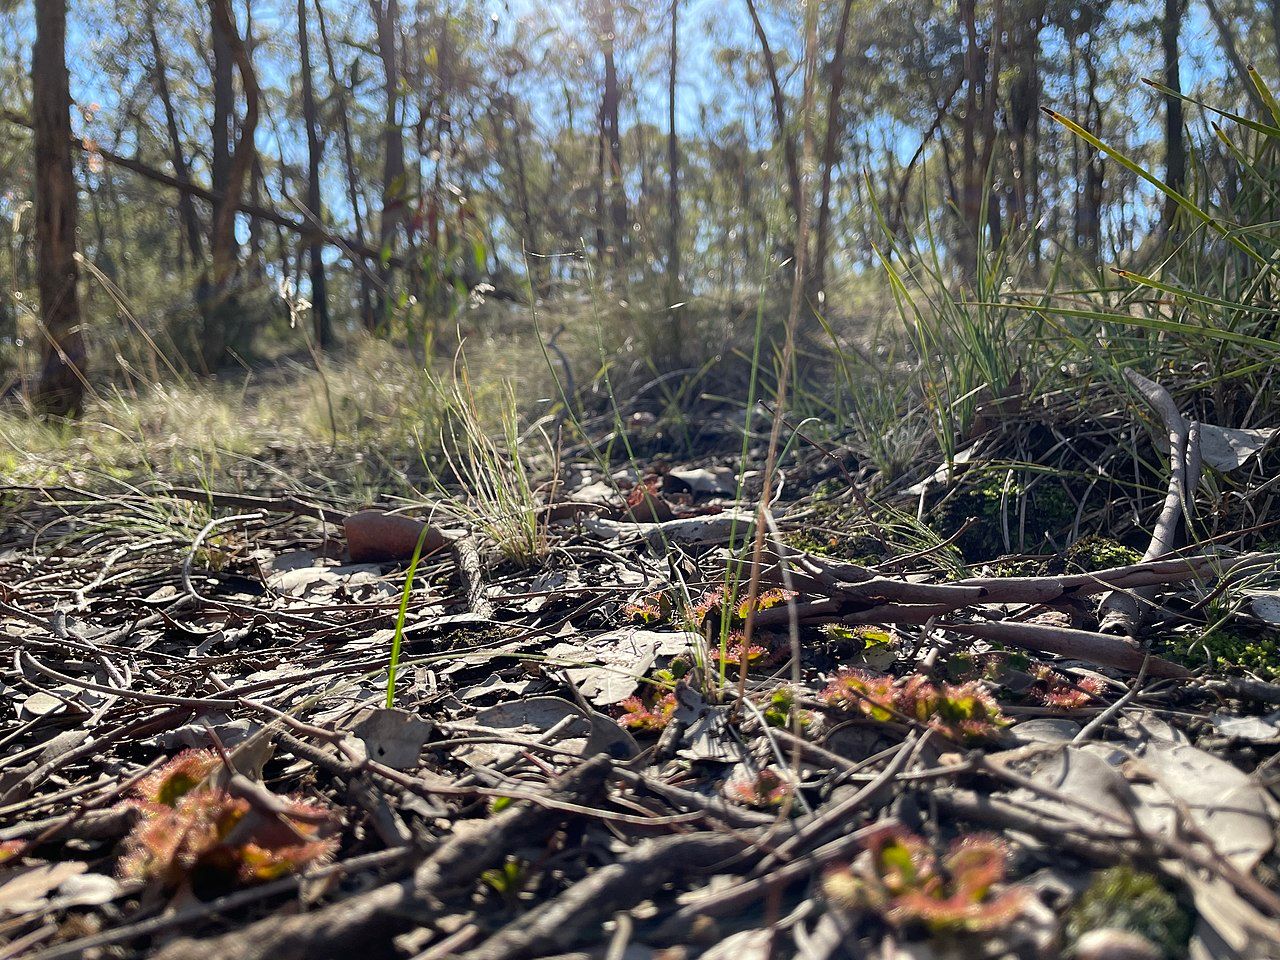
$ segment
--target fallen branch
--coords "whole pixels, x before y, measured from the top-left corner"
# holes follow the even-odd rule
[[[1038,652],[1050,653],[1134,672],[1140,671],[1145,661],[1147,674],[1153,677],[1183,679],[1192,676],[1192,672],[1185,667],[1162,658],[1150,655],[1126,639],[1111,635],[1043,624],[1014,622],[960,623],[938,622],[936,627],[975,638]]]
[[[951,584],[918,583],[874,576],[851,584],[836,579],[835,570],[847,575],[848,565],[827,566],[807,555],[796,554],[805,570],[824,583],[833,597],[800,601],[793,610],[783,605],[756,613],[759,625],[784,624],[794,614],[802,624],[839,623],[851,625],[885,623],[924,624],[978,605],[1013,604],[1041,604],[1108,591],[1128,591],[1121,596],[1179,582],[1225,578],[1270,556],[1250,553],[1230,560],[1213,554],[1150,561],[1093,572],[1051,577],[975,578]],[[1113,635],[1023,622],[939,623],[941,628],[1042,652],[1048,652],[1133,671],[1141,670],[1144,654],[1134,644]],[[1188,677],[1191,671],[1161,658],[1152,657],[1148,673],[1157,678]]]
[[[1144,560],[1166,555],[1175,550],[1186,535],[1190,517],[1191,501],[1200,478],[1199,425],[1186,420],[1179,411],[1176,403],[1165,388],[1130,369],[1125,369],[1124,376],[1161,418],[1169,437],[1170,453],[1170,478],[1164,505],[1155,525]],[[1117,590],[1104,597],[1100,605],[1100,631],[1135,636],[1152,608],[1153,586],[1141,586],[1127,591]]]
[[[327,229],[313,216],[299,219],[272,208],[253,203],[238,197],[233,202],[235,210],[251,218],[270,223],[299,234],[302,239],[338,248],[354,261],[386,262],[395,267],[406,267],[406,259],[393,254],[389,255],[356,239],[344,237]],[[189,181],[185,181],[133,158],[116,153],[82,137],[73,134],[71,138],[73,149],[92,153],[101,157],[104,161],[187,195],[193,196],[212,205],[220,204],[228,200],[224,193]],[[13,110],[0,109],[0,119],[28,129],[34,128],[31,119]],[[489,289],[486,295],[495,299],[517,302],[521,299],[509,290]]]
[[[452,541],[451,550],[460,583],[464,591],[468,610],[484,620],[492,620],[494,613],[492,605],[485,595],[485,583],[483,575],[483,566],[475,540],[470,536],[464,536]]]
[[[82,137],[73,135],[70,140],[75,149],[99,155],[105,161],[185,194],[193,196],[211,204],[223,202],[227,198],[223,192],[182,180],[131,157],[116,153]],[[312,225],[276,210],[237,198],[234,208],[249,217],[271,223],[297,233],[308,239],[315,238],[331,245],[340,247],[368,259],[378,260],[381,256],[380,252],[359,242],[340,237],[316,225]],[[17,111],[0,109],[0,119],[28,129],[32,128],[31,120]]]

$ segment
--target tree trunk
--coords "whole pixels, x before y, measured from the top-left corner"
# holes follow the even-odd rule
[[[965,279],[971,279],[976,274],[978,237],[981,203],[981,176],[977,142],[979,115],[979,89],[981,78],[979,42],[976,19],[976,0],[960,0],[958,10],[965,39],[963,58],[963,70],[965,89],[965,104],[961,130],[961,151],[960,194],[957,205],[960,216],[958,252],[960,268]]]
[[[175,175],[180,182],[191,184],[190,172],[183,149],[171,93],[167,77],[167,66],[156,25],[154,4],[148,2],[145,6],[149,38],[153,56],[153,81],[165,115],[167,132],[170,141],[171,159]],[[179,213],[183,223],[185,237],[194,267],[198,272],[203,266],[205,257],[203,247],[202,230],[193,199],[188,192],[179,193]]]
[[[1007,180],[1005,209],[1010,229],[1014,230],[1035,222],[1036,194],[1038,183],[1037,151],[1039,107],[1042,87],[1039,61],[1041,36],[1045,23],[1045,3],[1037,2],[1023,10],[1021,19],[1010,35],[1011,73],[1007,115],[1010,138],[1012,170]],[[1034,263],[1037,258],[1038,243],[1030,252]]]
[[[1231,65],[1231,72],[1237,82],[1241,85],[1261,116],[1269,116],[1269,110],[1261,95],[1248,77],[1248,66],[1240,51],[1231,23],[1225,16],[1215,0],[1205,0],[1205,6],[1219,35],[1223,51]]]
[[[320,166],[324,146],[319,134],[316,103],[314,94],[307,19],[307,0],[298,0],[297,7],[303,114],[308,148],[308,172],[307,205],[309,214],[319,223],[323,223],[323,213],[320,178]],[[332,326],[328,309],[326,276],[323,258],[323,244],[317,239],[310,244],[309,254],[312,312],[314,322],[316,343],[322,349],[329,347],[332,341]]]
[[[326,59],[328,76],[336,102],[339,124],[343,145],[346,179],[356,238],[361,247],[366,245],[364,224],[360,209],[358,179],[347,102],[347,89],[339,79],[334,55],[328,34],[322,0],[315,0],[317,19]],[[371,330],[377,325],[367,267],[360,263],[359,268],[362,321],[366,328]]]
[[[1186,182],[1186,151],[1183,133],[1183,103],[1178,97],[1167,94],[1165,118],[1165,182],[1171,188],[1181,194]],[[1186,11],[1186,0],[1164,0],[1164,15],[1161,25],[1161,38],[1164,61],[1164,85],[1173,90],[1180,90],[1179,41],[1183,17]],[[1178,206],[1171,198],[1166,198],[1161,228],[1166,231],[1171,229]]]
[[[265,231],[264,224],[256,218],[250,218],[248,232],[248,249],[244,269],[250,283],[256,286],[265,283],[266,278]],[[248,186],[248,195],[251,205],[259,206],[263,204],[267,180],[261,157],[256,156],[250,170]]]
[[[212,40],[215,58],[214,191],[219,198],[215,203],[210,238],[211,264],[202,286],[204,330],[200,346],[205,370],[215,372],[224,359],[233,322],[238,322],[236,284],[239,262],[239,245],[235,235],[236,215],[256,153],[254,139],[259,117],[259,90],[249,54],[239,35],[229,0],[211,0]],[[240,78],[245,100],[245,113],[232,147],[231,128],[234,109],[233,65]]]
[[[821,162],[822,174],[820,202],[818,213],[813,266],[813,289],[818,296],[820,303],[825,301],[826,270],[828,255],[831,212],[830,204],[832,184],[841,124],[841,102],[845,73],[845,50],[853,0],[845,0],[838,29],[832,59],[826,118],[826,130]]]
[[[66,7],[64,0],[42,0],[35,4],[36,35],[33,48],[32,79],[34,134],[34,184],[37,256],[36,270],[44,337],[40,379],[33,394],[36,405],[44,412],[61,416],[78,414],[82,406],[86,349],[81,325],[77,287],[78,273],[76,258],[77,195],[72,164],[69,80],[65,57]]]
[[[231,146],[233,131],[234,92],[233,65],[229,42],[220,24],[217,10],[220,0],[211,0],[211,30],[213,105],[213,115],[211,157],[211,188],[226,197],[230,180]],[[213,203],[212,217],[216,222],[226,204],[223,198]],[[229,19],[232,15],[228,10],[225,14]]]
[[[785,100],[780,81],[776,61],[753,0],[745,0],[762,53],[770,86],[774,118],[783,151],[789,191],[789,203],[793,221],[788,232],[790,253],[794,253],[794,237],[801,219],[801,189],[799,167],[794,141],[787,130]]]
[[[394,257],[397,232],[406,220],[406,184],[403,134],[398,114],[400,73],[398,62],[397,39],[399,17],[397,0],[370,0],[377,31],[377,43],[384,70],[384,110],[383,121],[384,159],[379,239],[384,255],[378,271],[381,284],[377,313],[379,325],[386,323],[388,306],[387,295],[391,279],[390,257]]]
[[[989,51],[983,74],[984,97],[983,116],[983,143],[979,162],[980,190],[986,205],[987,220],[991,249],[998,249],[1003,243],[1003,231],[1000,194],[992,189],[994,173],[992,163],[996,142],[996,118],[1002,62],[1004,27],[1004,0],[993,0],[993,17],[988,47]]]
[[[606,153],[603,116],[602,111],[598,111],[596,145],[594,197],[594,208],[596,235],[596,256],[603,264],[610,247],[608,235],[606,204]]]
[[[676,125],[678,46],[678,16],[680,0],[672,0],[669,52],[668,93],[668,135],[667,140],[668,184],[668,210],[667,305],[669,310],[680,298],[680,272],[681,268],[680,227],[681,217],[679,187],[679,147]],[[678,335],[680,323],[677,316],[675,326]]]
[[[624,260],[629,238],[626,197],[622,177],[622,149],[620,123],[620,94],[615,55],[615,39],[616,27],[613,0],[603,0],[600,10],[599,33],[604,62],[604,79],[601,103],[601,139],[604,151],[604,169],[607,186],[608,209],[612,238],[614,265],[620,265]]]
[[[1076,226],[1077,245],[1091,252],[1097,258],[1101,248],[1101,215],[1103,195],[1104,159],[1101,151],[1091,151],[1083,158],[1084,172],[1084,182],[1077,209]],[[1093,39],[1092,34],[1081,58],[1086,74],[1086,84],[1087,114],[1093,129],[1100,129],[1101,105],[1097,95],[1098,79],[1098,68],[1092,55]]]

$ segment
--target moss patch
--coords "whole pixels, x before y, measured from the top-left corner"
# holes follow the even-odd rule
[[[1172,960],[1185,956],[1191,929],[1191,917],[1178,904],[1174,895],[1162,887],[1156,877],[1128,866],[1120,866],[1097,872],[1091,883],[1067,916],[1065,930],[1068,942],[1073,946],[1082,935],[1092,930],[1106,928],[1121,929],[1143,936],[1159,948],[1164,956]]]
[[[1004,544],[1002,498],[1008,513],[1008,525],[1012,548],[1018,551],[1020,539],[1028,550],[1039,549],[1049,537],[1059,537],[1075,516],[1075,506],[1061,485],[1041,482],[1025,490],[1017,484],[1011,485],[1006,494],[1004,477],[987,474],[964,484],[938,505],[933,514],[933,525],[943,539],[952,536],[971,518],[977,519],[956,542],[965,559],[970,563],[994,559],[1007,552]],[[1019,500],[1025,495],[1027,502],[1025,525],[1020,515]]]
[[[1280,680],[1280,644],[1274,631],[1265,628],[1246,625],[1229,625],[1183,637],[1173,643],[1168,653],[1171,657],[1193,667],[1205,666],[1206,654],[1213,668],[1219,670],[1238,669],[1258,676],[1265,680]]]
[[[1083,571],[1094,571],[1137,563],[1141,561],[1142,555],[1139,551],[1112,539],[1098,535],[1091,535],[1080,539],[1071,545],[1066,552],[1065,557],[1068,563]]]

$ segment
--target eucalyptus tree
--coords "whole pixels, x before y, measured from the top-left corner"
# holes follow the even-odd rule
[[[67,6],[64,0],[38,0],[35,5],[35,32],[31,72],[36,260],[36,278],[40,296],[41,371],[33,396],[38,407],[52,415],[78,414],[83,402],[86,353],[78,288],[79,270],[76,259],[77,193],[72,156],[69,78],[66,60]]]
[[[197,341],[205,370],[216,371],[223,361],[239,308],[237,283],[239,268],[239,245],[235,232],[236,218],[256,155],[255,137],[260,113],[258,82],[248,47],[241,37],[230,0],[209,0],[214,66],[213,182],[215,199],[210,234],[210,263],[201,280],[199,295],[203,325]],[[233,129],[234,107],[233,70],[239,78],[245,109]]]
[[[307,216],[313,219],[318,227],[324,224],[324,215],[320,178],[324,143],[320,130],[317,103],[314,91],[310,50],[310,33],[308,25],[308,0],[297,0],[297,23],[303,121],[307,145]],[[322,349],[330,346],[333,338],[332,323],[330,318],[323,247],[318,234],[314,234],[309,246],[309,273],[311,288],[311,301],[316,343]]]

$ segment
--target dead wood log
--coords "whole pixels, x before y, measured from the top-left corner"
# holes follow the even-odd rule
[[[858,618],[858,622],[873,622],[878,617],[886,622],[921,622],[929,617],[982,604],[1043,604],[1070,597],[1079,597],[1103,592],[1151,587],[1220,576],[1269,556],[1264,554],[1248,554],[1229,559],[1210,554],[1146,562],[1078,574],[1039,577],[973,578],[949,584],[918,583],[878,577],[851,585],[836,581],[827,587],[833,598],[800,603],[800,620]],[[776,607],[757,613],[756,622],[761,625],[786,622],[790,615],[785,607]]]
[[[1260,559],[1261,555],[1247,554],[1230,560],[1209,553],[1155,560],[1076,574],[1036,577],[979,577],[943,584],[914,582],[872,575],[850,582],[841,578],[848,573],[844,565],[827,566],[824,561],[804,555],[805,566],[813,578],[804,585],[804,593],[829,594],[834,599],[809,602],[814,615],[869,611],[892,604],[958,610],[978,604],[1021,603],[1040,604],[1066,598],[1120,590],[1127,591],[1215,577],[1223,566],[1235,568]],[[786,609],[777,607],[757,613],[757,624],[787,621]]]

